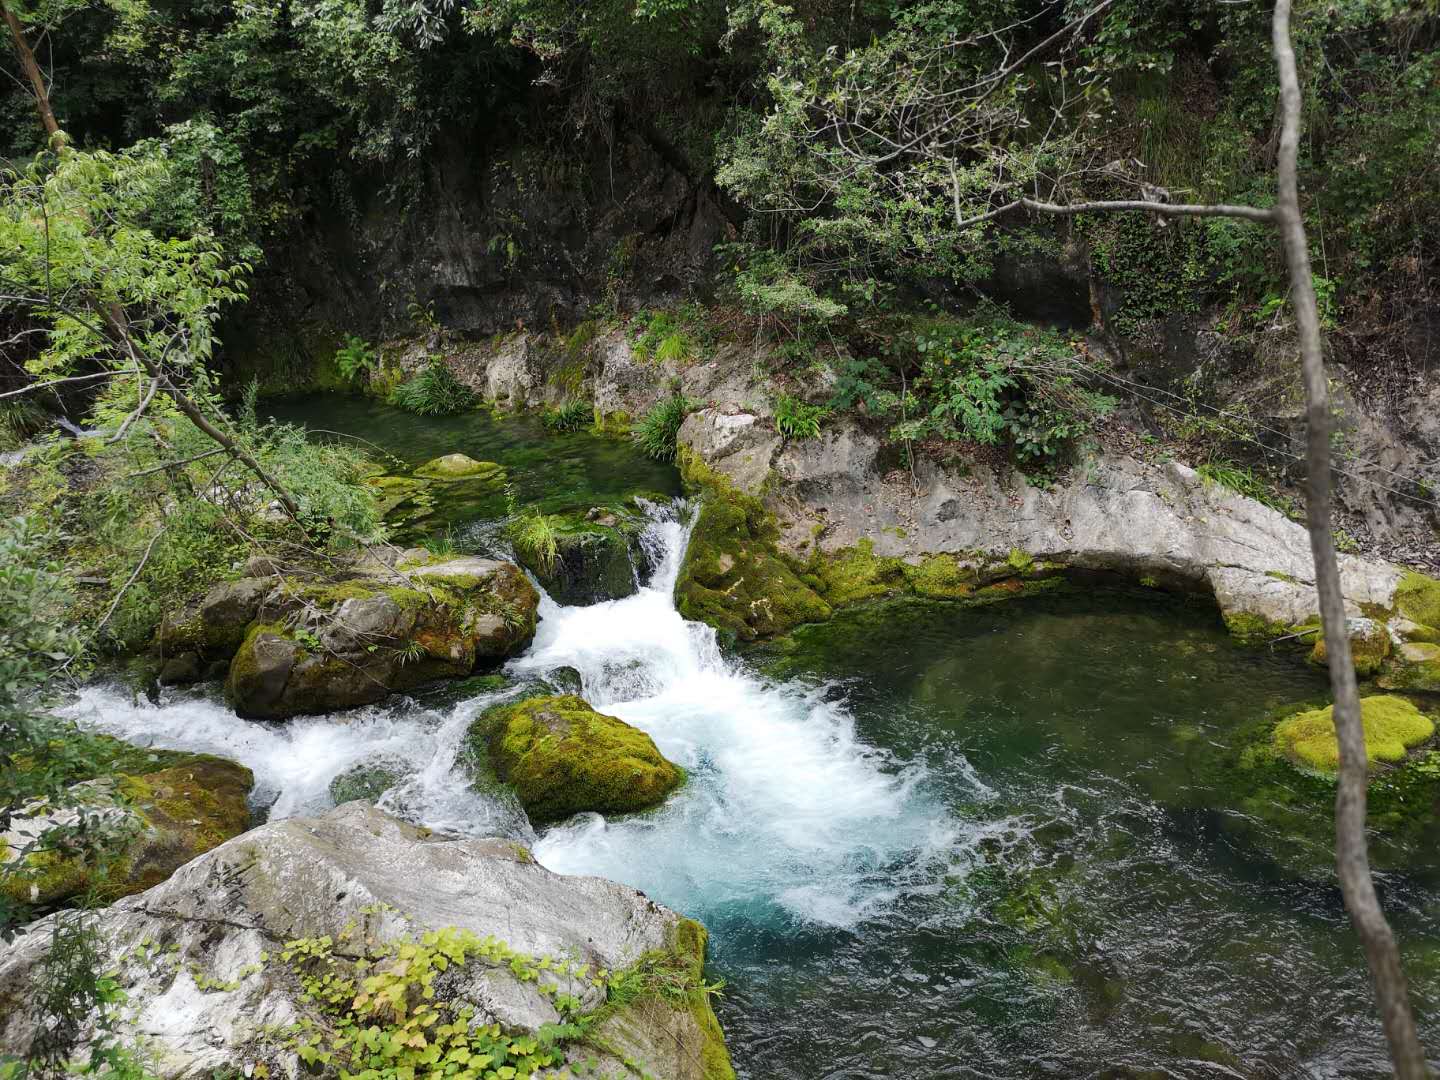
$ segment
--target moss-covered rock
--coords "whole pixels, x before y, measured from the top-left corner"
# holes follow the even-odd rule
[[[408,761],[393,755],[383,754],[370,757],[357,762],[334,777],[329,784],[329,794],[336,805],[358,800],[373,804],[388,790],[395,785],[413,770]]]
[[[553,560],[546,558],[520,544],[516,546],[516,559],[533,573],[547,593],[560,604],[584,605],[631,596],[638,590],[639,569],[644,557],[639,538],[643,523],[633,516],[615,511],[598,512],[549,515],[547,519],[553,532],[555,551]]]
[[[127,824],[128,839],[103,869],[61,851],[27,855],[25,873],[16,873],[13,865],[0,874],[0,890],[13,900],[43,907],[55,906],[92,889],[99,900],[107,902],[148,889],[162,881],[194,857],[245,831],[249,824],[248,795],[254,783],[251,771],[233,761],[207,755],[174,755],[166,768],[138,775],[120,774],[85,782],[83,794],[93,806],[90,813],[119,826]],[[0,842],[0,866],[22,848],[27,836],[41,834],[50,822],[62,823],[69,818],[63,813],[18,820]]]
[[[1440,644],[1418,641],[1408,641],[1396,647],[1390,662],[1377,682],[1383,689],[1419,691],[1429,693],[1440,693]]]
[[[1349,628],[1351,649],[1355,671],[1360,678],[1368,678],[1378,673],[1391,653],[1391,638],[1386,626],[1371,619],[1353,620]],[[1328,655],[1324,635],[1319,634],[1310,655],[1310,661],[1324,667],[1328,662]]]
[[[785,632],[800,624],[828,619],[833,609],[811,586],[801,579],[780,554],[777,546],[778,528],[759,500],[744,494],[705,467],[692,452],[682,446],[680,460],[687,483],[703,485],[705,494],[677,582],[675,592],[677,608],[685,618],[704,622],[733,637],[745,641]]]
[[[1409,750],[1434,736],[1435,724],[1412,703],[1404,698],[1391,695],[1378,695],[1360,699],[1367,757],[1371,763],[1396,763],[1404,760]],[[1298,765],[1331,775],[1338,770],[1339,750],[1331,705],[1323,709],[1302,712],[1280,722],[1275,729],[1274,738],[1277,751]]]
[[[231,703],[242,716],[275,720],[298,714],[321,713],[380,701],[392,691],[407,690],[436,679],[467,676],[483,661],[499,660],[524,648],[535,634],[539,595],[516,565],[474,557],[424,561],[388,575],[374,574],[338,582],[287,581],[278,589],[287,602],[267,603],[263,619],[253,623],[230,665],[226,686]]]
[[[627,813],[655,806],[684,781],[684,772],[662,756],[649,736],[616,718],[595,711],[582,699],[573,695],[552,695],[504,705],[490,711],[477,722],[486,726],[489,760],[499,778],[512,786],[529,816],[537,824],[558,820],[580,812]]]
[[[503,466],[493,462],[478,461],[462,453],[453,453],[428,461],[414,470],[414,475],[419,478],[443,481],[462,481],[460,480],[502,483],[506,475]]]
[[[1405,572],[1396,590],[1395,603],[1397,610],[1407,618],[1420,625],[1440,631],[1440,580],[1414,572]]]
[[[246,577],[215,585],[199,600],[188,605],[181,611],[165,617],[156,633],[155,646],[163,659],[189,652],[206,661],[229,659],[239,647],[274,583],[270,578]]]

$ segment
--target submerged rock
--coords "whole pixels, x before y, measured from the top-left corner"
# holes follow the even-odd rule
[[[356,763],[335,776],[331,781],[328,788],[332,801],[337,805],[355,801],[361,801],[373,804],[388,790],[413,771],[413,767],[403,759],[393,755],[382,754],[370,757]]]
[[[162,881],[194,857],[243,832],[249,826],[248,796],[254,782],[250,770],[232,761],[207,755],[187,755],[165,768],[140,775],[118,774],[83,783],[77,791],[89,806],[86,816],[97,817],[128,836],[101,876],[95,867],[61,851],[26,855],[26,874],[15,874],[14,856],[32,839],[57,826],[75,822],[75,811],[42,812],[13,820],[9,831],[0,835],[0,889],[14,901],[46,907],[61,903],[93,887],[102,902],[143,891]]]
[[[595,711],[580,697],[566,694],[532,698],[487,710],[472,730],[472,739],[485,738],[492,767],[501,780],[511,784],[530,818],[536,824],[559,820],[579,812],[624,813],[646,809],[658,804],[685,780],[683,771],[661,755],[650,736],[616,718]]]
[[[374,571],[348,581],[321,583],[283,581],[271,592],[231,663],[225,689],[238,714],[266,720],[378,702],[393,691],[409,689],[437,678],[467,676],[483,661],[501,659],[523,649],[535,632],[539,595],[516,565],[472,556]]]
[[[729,1080],[733,1077],[719,1027],[701,983],[706,931],[634,890],[599,878],[553,875],[514,842],[488,839],[442,840],[362,804],[350,804],[317,818],[270,823],[193,860],[166,882],[94,915],[104,963],[128,998],[114,1034],[127,1043],[143,1038],[149,1069],[161,1080],[226,1074],[301,1076],[297,1035],[306,1023],[331,1032],[336,1014],[355,1010],[353,993],[331,1002],[308,994],[297,974],[322,972],[358,981],[357,959],[375,958],[369,972],[402,976],[392,957],[397,946],[425,941],[472,942],[463,959],[434,974],[434,1005],[451,1017],[472,1009],[473,1021],[518,1036],[581,1017],[591,1018],[560,1035],[557,1054],[597,1075],[647,1075],[674,1080]],[[9,1004],[0,1013],[0,1053],[25,1054],[39,1028],[38,964],[50,941],[47,922],[0,949],[0,993]],[[363,1017],[381,1031],[397,1021],[377,1010]]]
[[[414,470],[414,475],[420,478],[444,481],[474,480],[502,482],[506,474],[503,466],[493,462],[478,461],[462,453],[453,453],[428,461]]]
[[[1393,763],[1404,761],[1410,748],[1418,745],[1434,735],[1435,724],[1412,703],[1401,697],[1390,695],[1364,697],[1360,701],[1367,757],[1372,764],[1380,762]],[[1280,722],[1275,729],[1276,748],[1295,763],[1330,775],[1338,770],[1339,752],[1332,706],[1322,709],[1300,713]]]

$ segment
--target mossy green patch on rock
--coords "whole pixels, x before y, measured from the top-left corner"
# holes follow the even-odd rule
[[[1377,681],[1381,688],[1440,693],[1440,645],[1427,642],[1410,641],[1400,645],[1395,649],[1391,662]]]
[[[328,788],[332,801],[337,805],[358,800],[373,804],[390,788],[412,771],[412,767],[402,759],[392,755],[378,755],[361,760],[332,778]]]
[[[0,873],[0,890],[13,900],[49,908],[93,888],[96,898],[106,903],[147,889],[167,878],[192,858],[245,831],[250,821],[247,800],[254,781],[250,770],[234,762],[208,755],[176,755],[168,767],[141,775],[115,774],[112,789],[125,800],[115,803],[116,813],[133,818],[134,833],[111,863],[101,868],[64,853],[50,852],[27,856],[28,874]],[[103,790],[96,788],[97,797],[103,799]]]
[[[1360,699],[1367,757],[1372,764],[1379,762],[1396,763],[1404,760],[1409,750],[1434,735],[1434,723],[1406,698],[1390,695],[1378,695]],[[1276,749],[1294,763],[1331,775],[1338,770],[1339,752],[1333,716],[1333,705],[1322,709],[1303,712],[1282,721],[1276,726],[1274,736]]]
[[[1398,611],[1414,622],[1440,631],[1440,580],[1414,572],[1405,572],[1395,592],[1395,604]]]
[[[474,480],[500,482],[505,478],[504,467],[494,462],[477,461],[462,453],[453,453],[428,461],[414,470],[414,475],[420,478],[444,481]]]
[[[1222,616],[1225,625],[1232,638],[1244,645],[1263,645],[1289,634],[1298,628],[1249,612],[1225,612]]]
[[[498,777],[512,786],[531,819],[537,824],[562,819],[578,812],[623,813],[641,810],[656,805],[684,781],[683,771],[662,756],[649,736],[616,718],[595,711],[582,699],[573,695],[551,695],[505,705],[490,711],[481,720],[490,726],[488,745],[490,761]]]
[[[1368,678],[1380,671],[1391,652],[1391,640],[1388,630],[1383,624],[1366,619],[1358,629],[1351,630],[1350,644],[1355,672],[1361,678]],[[1328,663],[1328,655],[1324,633],[1317,635],[1310,657],[1311,662],[1323,666]]]

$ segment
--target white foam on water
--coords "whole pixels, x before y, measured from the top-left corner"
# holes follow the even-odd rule
[[[925,794],[919,766],[904,768],[857,738],[852,718],[833,696],[800,684],[773,684],[723,656],[709,627],[686,622],[674,607],[673,592],[688,538],[686,507],[651,507],[652,521],[643,538],[656,568],[649,583],[629,598],[582,607],[563,607],[542,595],[540,626],[531,649],[506,667],[511,674],[540,676],[561,666],[576,669],[587,701],[649,733],[664,754],[687,770],[689,782],[656,811],[609,820],[586,814],[548,830],[534,844],[538,860],[556,872],[596,874],[635,885],[663,902],[701,917],[731,914],[770,923],[790,920],[845,927],[878,912],[908,881],[933,880],[932,860],[954,851],[959,824]],[[240,761],[255,771],[259,801],[270,801],[271,818],[314,812],[329,805],[328,783],[347,768],[377,755],[400,758],[414,771],[381,799],[381,806],[440,831],[468,835],[530,835],[523,818],[504,792],[475,790],[457,759],[469,723],[498,695],[479,696],[442,713],[405,702],[274,724],[242,721],[220,702],[191,694],[171,695],[159,708],[136,702],[113,688],[91,687],[68,710],[84,725],[137,742],[220,754]]]

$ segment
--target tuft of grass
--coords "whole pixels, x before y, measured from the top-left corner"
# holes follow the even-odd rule
[[[644,453],[657,460],[671,462],[676,460],[678,445],[678,432],[685,418],[695,407],[695,403],[681,393],[677,392],[656,403],[634,427],[632,436]]]
[[[693,353],[688,337],[683,331],[676,331],[663,337],[654,351],[655,360],[661,363],[672,362],[681,363],[689,361],[692,357]]]
[[[44,429],[49,422],[49,416],[43,407],[31,400],[22,397],[5,402],[0,402],[0,450],[16,448],[24,444]]]
[[[593,407],[582,400],[571,400],[546,411],[543,417],[543,421],[547,429],[558,432],[566,432],[578,430],[592,420]]]
[[[507,525],[507,533],[518,554],[538,571],[547,576],[553,573],[558,559],[558,544],[556,527],[553,517],[531,510],[512,517]]]
[[[440,356],[431,356],[422,371],[392,391],[389,400],[391,404],[421,415],[433,416],[454,414],[472,409],[478,400],[475,394],[457,380]]]

